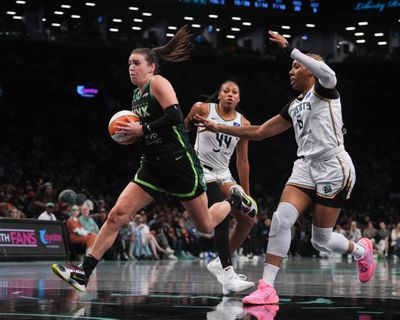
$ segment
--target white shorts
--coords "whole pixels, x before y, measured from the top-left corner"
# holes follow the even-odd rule
[[[236,183],[236,182],[231,173],[229,169],[230,168],[227,168],[216,170],[215,169],[211,170],[203,166],[203,170],[205,179],[207,183],[215,181],[217,184]]]
[[[315,202],[325,205],[335,207],[341,207],[344,201],[349,198],[356,180],[356,175],[354,166],[351,157],[345,150],[333,157],[324,161],[317,161],[309,159],[299,159],[295,161],[291,175],[287,182],[287,185],[292,185],[300,188],[309,190],[308,194],[313,193],[316,197]]]

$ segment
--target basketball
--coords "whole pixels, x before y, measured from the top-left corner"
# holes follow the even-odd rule
[[[130,135],[117,133],[118,129],[114,127],[117,125],[117,121],[129,123],[128,119],[132,121],[139,122],[140,122],[140,120],[138,116],[134,113],[128,110],[123,110],[118,112],[112,116],[109,122],[108,129],[110,135],[113,140],[120,144],[125,145],[129,145],[134,143],[140,139],[140,137],[135,137]]]

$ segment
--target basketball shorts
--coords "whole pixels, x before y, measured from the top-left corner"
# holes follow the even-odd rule
[[[196,155],[188,149],[186,149],[179,152],[165,156],[159,157],[142,157],[141,166],[136,173],[132,181],[139,185],[145,191],[150,194],[153,198],[157,199],[160,195],[165,194],[177,199],[184,201],[192,200],[202,194],[206,189],[206,185],[202,168]]]
[[[286,184],[297,187],[307,193],[312,199],[316,203],[330,207],[339,208],[343,206],[344,201],[350,197],[353,188],[356,180],[356,175],[354,166],[350,156],[345,150],[325,161],[317,161],[309,159],[305,159],[301,158],[295,161],[291,175]]]
[[[206,165],[205,167],[203,164],[203,168],[205,179],[207,183],[215,181],[217,184],[236,183],[236,182],[231,173],[229,169],[230,168],[218,169],[216,170],[211,167]]]

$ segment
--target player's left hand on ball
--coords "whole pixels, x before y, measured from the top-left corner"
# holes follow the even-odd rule
[[[201,128],[203,128],[203,130],[205,130],[213,132],[218,132],[219,126],[215,121],[208,119],[205,118],[197,114],[195,114],[194,117],[195,120],[199,122],[194,125]]]
[[[116,124],[118,124],[114,127],[119,130],[115,133],[121,134],[125,134],[135,136],[139,136],[143,135],[142,125],[137,122],[133,121],[127,117],[124,119],[127,121],[117,121]]]

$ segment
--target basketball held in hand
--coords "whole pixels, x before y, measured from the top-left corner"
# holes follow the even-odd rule
[[[120,144],[125,145],[129,145],[134,143],[140,139],[140,137],[128,135],[129,134],[119,133],[115,133],[119,131],[120,130],[114,127],[118,125],[117,121],[129,123],[129,121],[133,121],[141,123],[140,122],[140,118],[134,113],[128,110],[122,110],[113,115],[109,122],[108,129],[110,135],[113,140]]]

